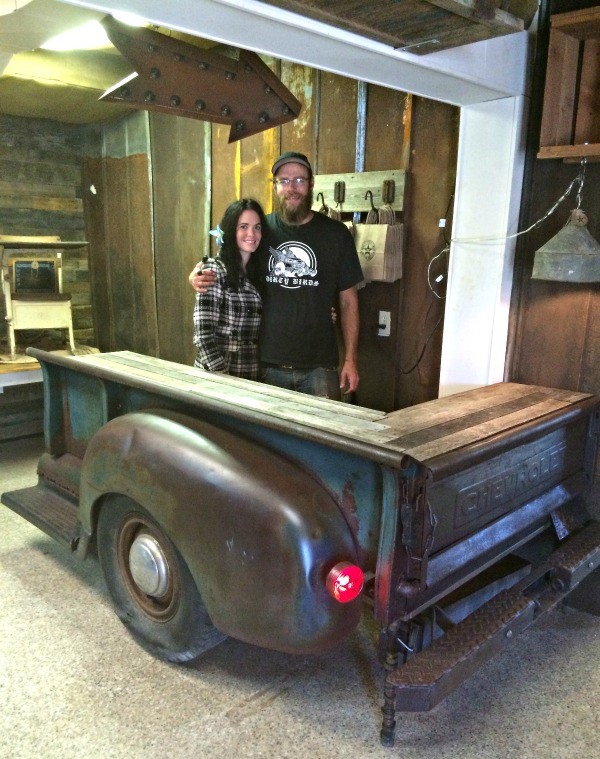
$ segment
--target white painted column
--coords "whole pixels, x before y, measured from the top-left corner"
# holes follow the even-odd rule
[[[508,333],[508,322],[516,239],[505,239],[517,231],[524,169],[527,98],[521,96],[500,99],[462,107],[460,128],[454,215],[442,350],[439,397],[503,380]]]

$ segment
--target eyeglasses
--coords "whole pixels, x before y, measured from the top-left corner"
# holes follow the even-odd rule
[[[293,178],[286,178],[274,179],[273,182],[274,185],[280,187],[286,187],[290,185],[290,184],[298,187],[303,186],[309,182],[309,178],[305,177],[297,177]]]

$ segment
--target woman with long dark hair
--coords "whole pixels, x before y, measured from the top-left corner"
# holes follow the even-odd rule
[[[194,366],[211,371],[218,371],[253,380],[259,380],[258,336],[262,311],[262,301],[257,288],[258,280],[258,255],[266,243],[267,224],[263,210],[257,201],[246,198],[232,202],[226,210],[219,226],[219,232],[221,245],[218,257],[207,259],[202,268],[213,271],[217,278],[216,284],[205,292],[197,294],[193,317],[195,332],[194,337],[197,353]]]

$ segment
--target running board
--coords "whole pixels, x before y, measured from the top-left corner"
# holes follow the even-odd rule
[[[588,575],[600,564],[600,523],[594,522],[566,541],[539,566],[534,566],[531,573],[511,588],[501,592],[421,652],[387,675],[385,686],[384,718],[381,734],[382,745],[394,745],[395,710],[415,712],[429,711],[461,684],[483,664],[501,650],[534,622],[557,605]]]
[[[73,552],[76,548],[80,534],[77,505],[55,491],[41,485],[3,493],[1,499],[2,503],[21,516],[54,539],[67,545]]]

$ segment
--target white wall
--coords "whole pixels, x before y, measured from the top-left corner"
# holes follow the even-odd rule
[[[527,97],[502,99],[462,108],[460,129],[456,193],[440,377],[440,395],[446,395],[503,380],[514,255],[516,239],[503,239],[517,232],[524,161]]]

